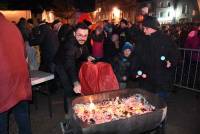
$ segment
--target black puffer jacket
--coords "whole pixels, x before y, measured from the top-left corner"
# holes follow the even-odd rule
[[[122,55],[124,54],[120,54],[114,58],[112,65],[116,76],[118,80],[118,82],[124,82],[128,80],[123,80],[123,78],[124,76],[128,78],[129,78],[129,77],[131,73],[130,74],[131,68],[130,70],[131,64],[132,54],[130,57],[126,57]]]
[[[162,84],[170,84],[172,77],[173,67],[176,66],[178,60],[179,54],[175,44],[172,41],[169,37],[160,31],[158,31],[149,36],[145,36],[137,42],[139,43],[136,45],[135,54],[132,65],[133,66],[135,71],[133,72],[136,74],[138,69],[143,71],[143,73],[147,74],[147,80],[152,83],[157,85]],[[166,60],[170,60],[172,67],[170,68],[166,68],[163,64],[164,61],[160,60],[161,56],[165,56]]]
[[[48,65],[48,64],[53,62],[54,59],[56,54],[59,47],[59,43],[57,35],[51,28],[48,24],[42,23],[44,24],[39,25],[39,26],[34,28],[34,33],[33,38],[31,42],[31,45],[39,45],[41,53],[41,64],[43,64]]]
[[[69,77],[70,79],[71,77],[72,82],[74,82],[78,80],[78,71],[80,68],[82,62],[87,60],[88,55],[89,57],[89,52],[87,47],[86,44],[82,45],[78,45],[80,44],[78,43],[73,35],[72,35],[68,37],[68,41],[67,41],[63,44],[61,44],[61,45],[56,56],[55,61],[56,64],[63,65]]]
[[[61,44],[66,43],[64,42],[68,41],[68,37],[70,33],[71,34],[73,31],[73,27],[68,24],[63,24],[60,28],[58,32],[58,37],[60,45]]]

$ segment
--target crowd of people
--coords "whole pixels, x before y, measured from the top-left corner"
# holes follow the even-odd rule
[[[94,25],[88,23],[82,22],[75,25],[66,24],[57,19],[51,24],[49,24],[44,21],[38,20],[38,24],[34,27],[33,20],[29,19],[29,21],[22,17],[16,25],[12,24],[5,19],[0,13],[1,25],[5,25],[0,35],[0,57],[6,66],[1,66],[0,87],[0,134],[7,134],[7,130],[6,120],[8,112],[14,111],[16,114],[16,119],[20,118],[18,123],[19,125],[19,130],[21,134],[31,134],[31,129],[29,124],[27,100],[29,100],[31,95],[30,90],[30,83],[28,79],[28,68],[25,62],[27,57],[30,70],[39,70],[55,74],[57,80],[51,83],[50,83],[49,87],[52,92],[57,88],[57,81],[60,83],[64,91],[64,109],[65,113],[68,113],[67,99],[78,94],[81,94],[81,86],[79,80],[78,73],[82,63],[86,61],[99,61],[106,62],[112,65],[115,74],[121,89],[127,88],[127,80],[139,80],[141,88],[157,94],[162,97],[167,98],[169,94],[169,90],[172,84],[172,78],[173,70],[177,63],[180,56],[177,47],[191,47],[193,37],[199,41],[194,41],[196,44],[194,49],[200,49],[200,44],[199,29],[195,29],[193,25],[186,24],[182,25],[165,25],[161,27],[156,18],[151,16],[145,16],[143,22],[139,24],[133,24],[125,19],[122,19],[119,24],[115,25],[106,20]],[[39,46],[40,56],[39,61],[36,57],[37,50],[32,46]],[[11,55],[5,59],[3,52]],[[5,39],[10,34],[6,31],[13,31],[10,35],[10,39]],[[17,113],[22,115],[18,117]],[[12,42],[15,38],[16,42]],[[195,31],[191,33],[192,29]],[[25,84],[23,86],[19,84]]]
[[[162,26],[162,30],[174,40],[177,46],[181,48],[185,48],[186,39],[187,39],[189,33],[194,30],[198,30],[199,24],[197,23],[184,23],[182,24],[177,24],[171,25],[167,24]]]

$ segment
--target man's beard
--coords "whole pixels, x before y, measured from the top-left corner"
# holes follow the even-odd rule
[[[86,41],[84,40],[80,40],[77,42],[81,45],[85,44]]]

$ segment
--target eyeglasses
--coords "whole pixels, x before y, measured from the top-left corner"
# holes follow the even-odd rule
[[[83,35],[85,34],[78,34],[80,33],[74,35],[78,38],[79,38],[83,39],[84,37],[84,39],[88,37],[88,34]]]

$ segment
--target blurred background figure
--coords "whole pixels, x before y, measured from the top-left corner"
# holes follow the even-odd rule
[[[103,60],[104,56],[104,40],[105,36],[103,30],[104,29],[100,26],[97,26],[95,30],[91,33],[90,46],[91,44],[91,52],[93,57],[98,60]]]

